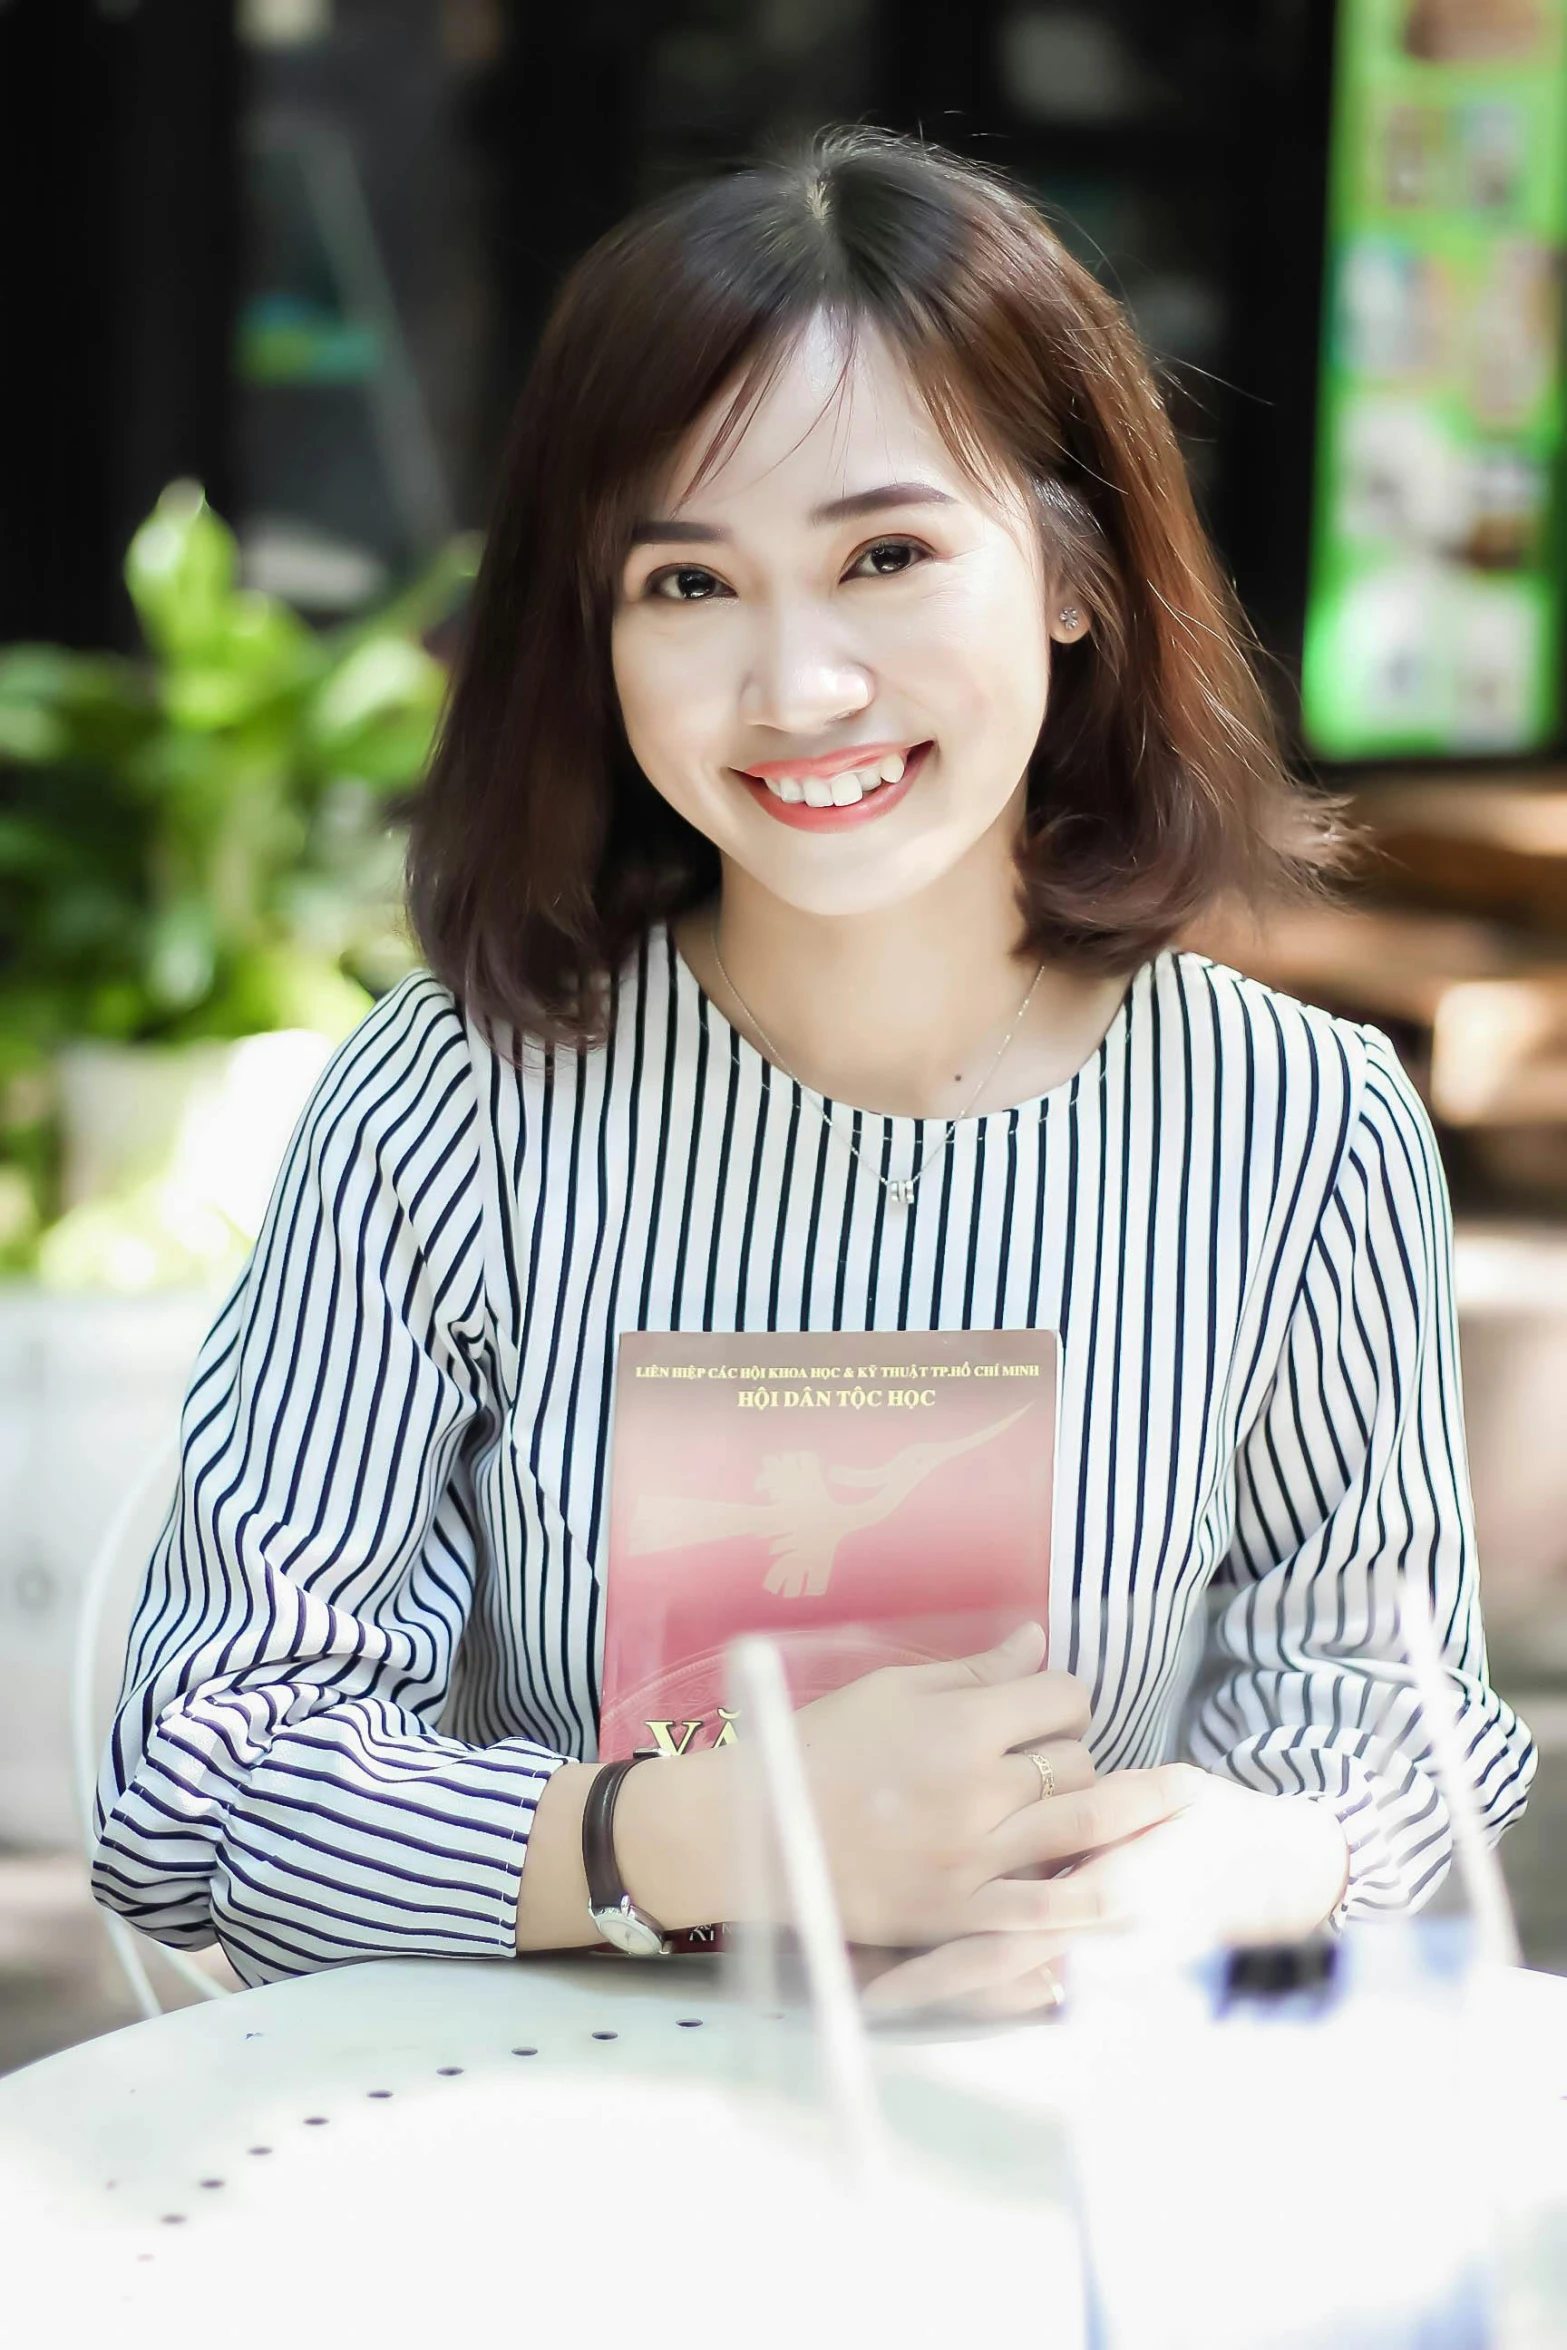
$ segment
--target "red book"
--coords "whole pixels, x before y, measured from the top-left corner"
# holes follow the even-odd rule
[[[1059,1342],[1047,1331],[795,1335],[638,1332],[621,1337],[615,1392],[600,1757],[614,1760],[640,1750],[683,1752],[732,1739],[725,1689],[725,1648],[740,1633],[776,1635],[797,1706],[880,1666],[972,1654],[1029,1619],[1047,1622]]]

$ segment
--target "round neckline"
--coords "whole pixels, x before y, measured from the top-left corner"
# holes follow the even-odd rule
[[[667,919],[658,925],[679,986],[689,989],[708,1018],[737,1042],[741,1053],[829,1113],[842,1109],[863,1120],[876,1120],[893,1129],[950,1125],[954,1132],[981,1127],[994,1119],[1016,1119],[1027,1113],[1045,1114],[1054,1106],[1079,1098],[1092,1081],[1102,1082],[1108,1070],[1111,1051],[1129,1029],[1136,995],[1155,957],[1137,967],[1129,976],[1124,991],[1098,1043],[1077,1070],[1045,1092],[1011,1104],[949,1120],[934,1113],[924,1116],[876,1111],[822,1093],[799,1080],[759,1050],[717,1004],[682,953]]]

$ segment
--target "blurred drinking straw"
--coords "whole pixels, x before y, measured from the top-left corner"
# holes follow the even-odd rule
[[[1479,1958],[1496,1965],[1517,1966],[1523,1963],[1510,1899],[1497,1851],[1485,1839],[1480,1812],[1460,1742],[1457,1705],[1451,1679],[1439,1656],[1429,1595],[1423,1584],[1406,1571],[1400,1580],[1399,1624],[1420,1708],[1427,1724],[1433,1769],[1448,1812],[1455,1856],[1475,1922]]]
[[[775,1643],[752,1634],[735,1642],[729,1654],[733,1681],[759,1775],[765,1817],[776,1838],[789,1917],[798,1932],[816,2021],[830,2102],[840,2124],[844,2150],[853,2173],[867,2186],[880,2177],[884,2164],[883,2134],[866,2038],[825,1853],[810,1798],[781,1659]],[[744,1921],[746,1936],[767,1934],[772,1921],[763,1916]]]

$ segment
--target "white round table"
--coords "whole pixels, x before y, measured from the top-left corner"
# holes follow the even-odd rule
[[[1022,2167],[1001,2204],[970,2176],[969,2150],[930,2127],[936,2159],[899,2172],[895,2196],[872,2212],[854,2191],[808,2089],[815,2059],[803,2012],[768,2018],[770,2084],[756,2083],[757,2029],[726,1996],[718,1961],[686,1958],[662,1967],[585,1957],[523,1962],[381,1962],[336,1969],[203,2004],[93,2040],[0,2081],[0,2312],[39,2311],[30,2339],[167,2347],[195,2321],[227,2350],[306,2350],[374,2338],[503,2336],[527,2344],[715,2338],[734,2345],[949,2344],[966,2323],[1015,2328],[1021,2263],[1036,2307],[1060,2307],[1052,2341],[1077,2350],[1080,2282],[1066,2213]],[[1017,2122],[1003,2128],[1000,2155],[1016,2158]],[[958,2101],[938,2085],[930,2093],[939,2116]],[[1042,2136],[1054,2185],[1060,2168],[1049,2129]]]
[[[869,2345],[1036,2338],[1072,2350],[1082,2341],[1081,2290],[1059,2105],[1064,2036],[1043,2025],[902,2036],[882,2079],[897,2174],[880,2196],[853,2191],[810,2091],[815,2053],[804,2013],[749,2020],[711,1959],[656,1966],[586,1957],[512,1962],[388,1962],[352,1966],[209,2002],[93,2040],[0,2081],[0,2304],[22,2339],[167,2347],[197,2327],[228,2350],[493,2332],[537,2350],[557,2342],[714,2339],[730,2345]],[[1543,2121],[1534,2160],[1567,2212],[1567,1980],[1518,1974],[1506,1983],[1505,2033]],[[1543,2326],[1567,2321],[1567,2258],[1532,2288]]]

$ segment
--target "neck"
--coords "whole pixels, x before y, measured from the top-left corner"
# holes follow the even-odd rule
[[[705,986],[752,1042],[810,1088],[868,1110],[929,1118],[982,1112],[1044,1091],[1077,1068],[1102,1035],[1121,993],[1121,982],[1087,981],[1047,966],[1020,1022],[1019,1011],[1040,967],[1032,951],[1019,951],[1020,925],[1011,846],[1013,820],[997,827],[931,888],[892,907],[837,917],[806,913],[778,899],[746,872],[726,862],[720,903],[675,925],[677,943]],[[1016,1022],[1015,1033],[999,1065],[987,1076],[988,1065]],[[717,929],[722,972],[711,951],[709,924]]]

